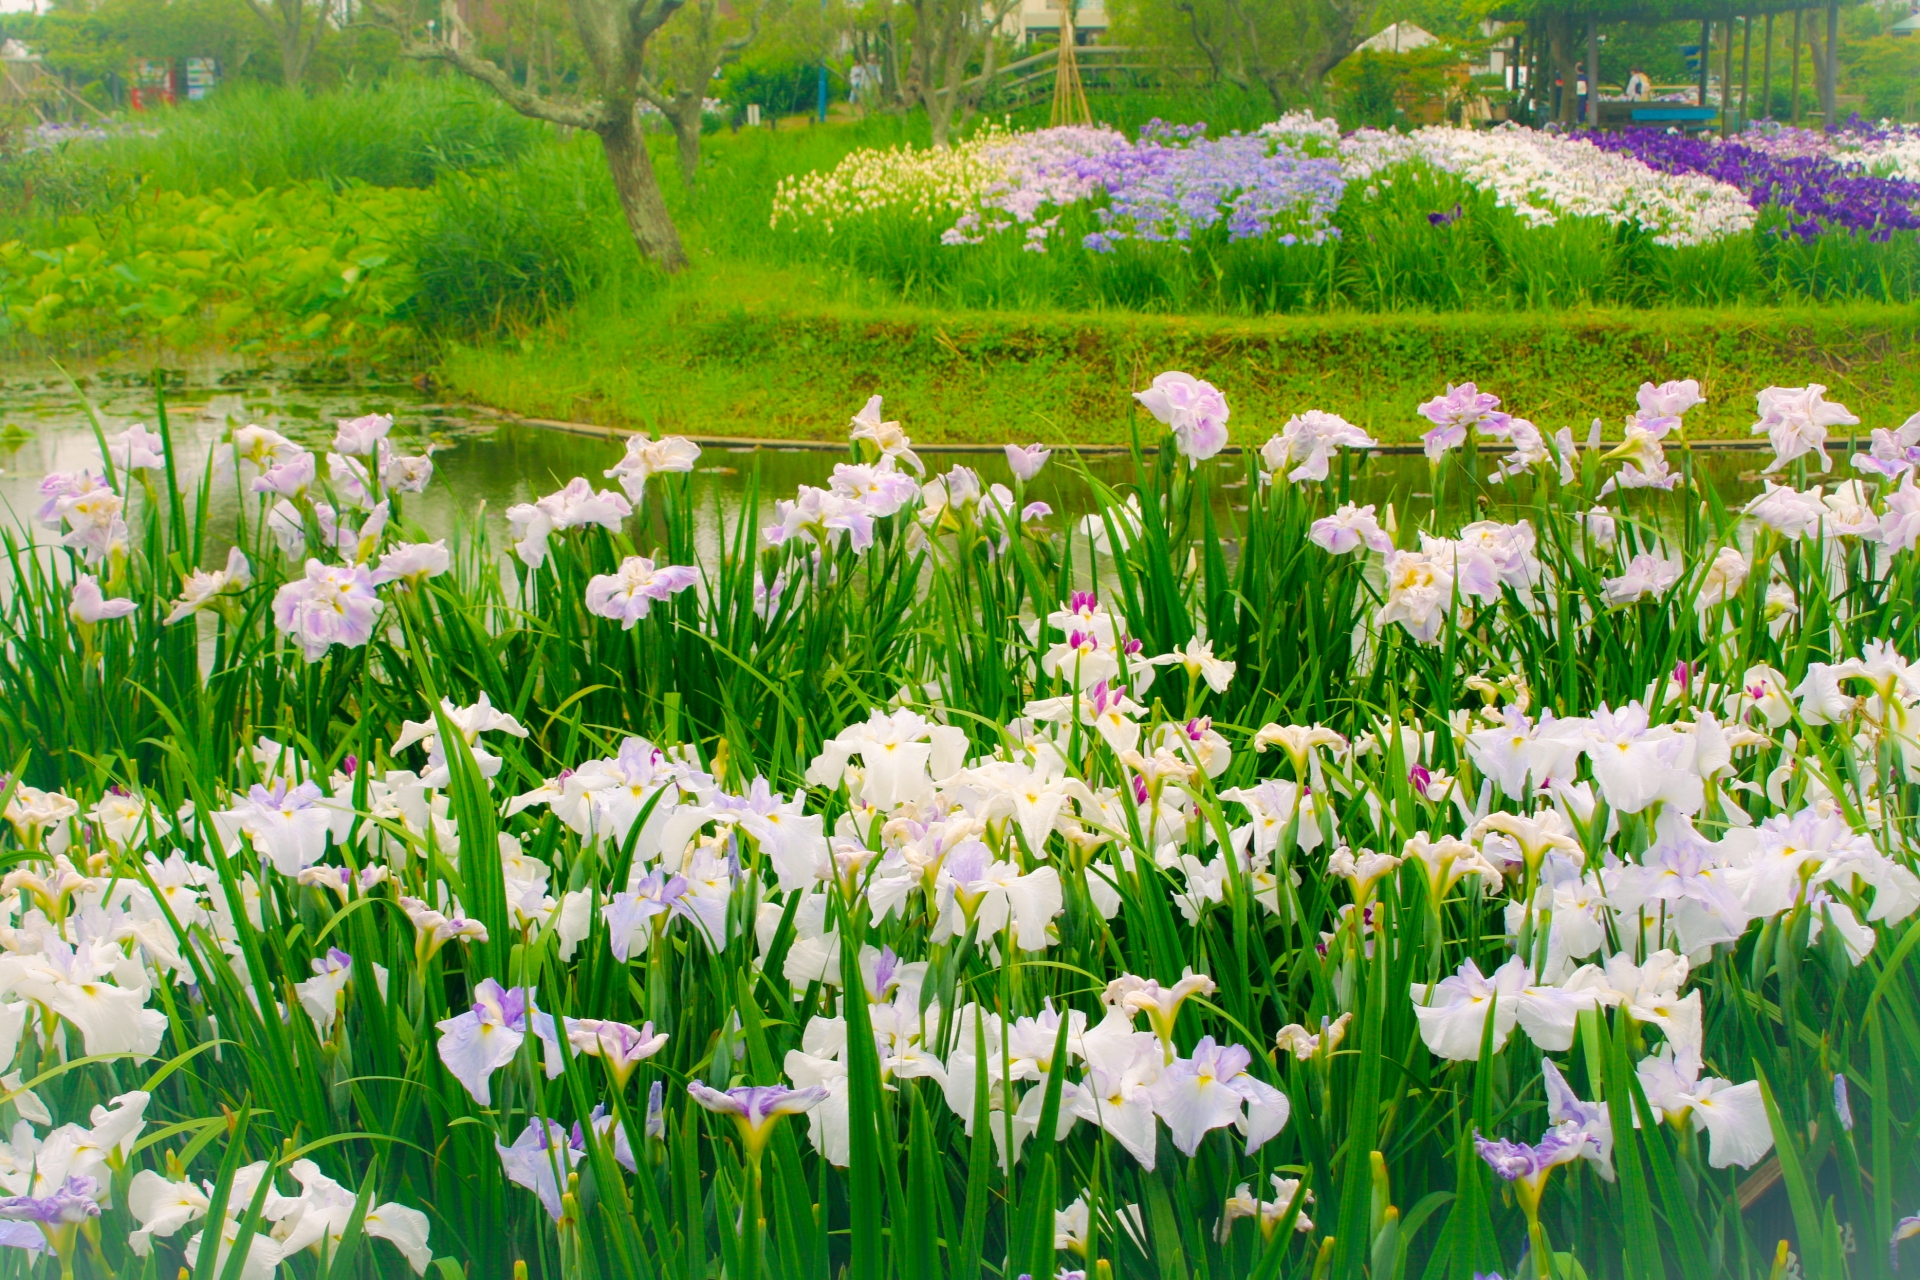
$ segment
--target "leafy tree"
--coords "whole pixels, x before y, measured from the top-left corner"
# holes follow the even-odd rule
[[[696,0],[661,30],[648,52],[648,75],[639,82],[642,96],[663,113],[673,130],[683,187],[691,199],[697,195],[700,146],[706,97],[716,72],[734,61],[759,35],[763,6],[753,0],[724,14],[719,0]]]
[[[297,88],[302,84],[316,52],[331,26],[324,0],[247,0],[247,4],[268,34],[280,57],[283,83],[290,88]]]
[[[911,17],[908,65],[896,74],[902,106],[923,106],[928,114],[932,144],[945,148],[955,126],[964,126],[973,116],[995,70],[1000,45],[994,33],[1019,0],[905,0]]]
[[[272,52],[243,0],[101,0],[99,4],[57,3],[46,14],[35,17],[8,15],[4,34],[21,39],[43,55],[48,66],[80,84],[95,82],[110,74],[124,73],[130,61],[142,58],[174,60],[190,57],[215,57],[229,79],[269,75]]]
[[[410,14],[376,8],[379,21],[404,35],[403,54],[419,60],[443,62],[488,88],[521,114],[597,135],[630,231],[642,252],[665,271],[679,271],[689,260],[665,203],[636,110],[646,82],[648,43],[684,5],[684,0],[566,0],[582,56],[577,100],[567,101],[517,82],[511,72],[478,50],[471,33],[451,10],[445,29],[430,29]]]
[[[1464,55],[1460,50],[1440,43],[1415,50],[1386,54],[1364,49],[1346,59],[1330,73],[1330,81],[1340,97],[1344,117],[1353,117],[1355,123],[1387,128],[1397,123],[1400,112],[1407,104],[1445,98]]]
[[[1144,37],[1164,46],[1169,32],[1181,32],[1207,61],[1213,77],[1246,88],[1265,89],[1276,111],[1320,95],[1324,77],[1371,33],[1377,0],[1111,0],[1117,28],[1129,42]]]
[[[1866,40],[1841,46],[1841,80],[1847,91],[1865,98],[1863,114],[1871,118],[1913,119],[1920,110],[1920,39],[1910,36],[1877,35]]]

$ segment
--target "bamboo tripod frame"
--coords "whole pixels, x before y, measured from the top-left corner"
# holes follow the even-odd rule
[[[1056,126],[1092,124],[1091,113],[1081,77],[1077,58],[1073,19],[1074,0],[1057,0],[1061,11],[1060,40],[1050,124]]]

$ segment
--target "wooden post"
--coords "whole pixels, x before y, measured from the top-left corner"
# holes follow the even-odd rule
[[[1531,39],[1531,52],[1529,76],[1528,98],[1533,118],[1531,123],[1537,126],[1543,122],[1541,118],[1544,110],[1549,110],[1551,103],[1551,89],[1550,78],[1545,74],[1546,44],[1545,34],[1530,23]],[[1542,96],[1543,84],[1546,90],[1546,97]]]
[[[1795,9],[1794,15],[1792,50],[1791,93],[1791,123],[1797,127],[1801,121],[1801,100],[1800,96],[1801,80],[1800,58],[1802,39],[1803,10]]]
[[[1600,120],[1599,97],[1599,48],[1597,18],[1588,16],[1586,38],[1587,53],[1586,62],[1587,98],[1585,123],[1591,127],[1598,125]]]
[[[1751,15],[1742,17],[1742,42],[1740,116],[1741,128],[1745,128],[1750,118],[1750,108],[1751,34]]]
[[[1771,101],[1771,81],[1774,39],[1774,16],[1772,12],[1768,12],[1765,17],[1762,88],[1762,103],[1763,118],[1772,120]]]
[[[1723,25],[1720,113],[1720,131],[1723,139],[1729,135],[1732,111],[1732,69],[1733,47],[1732,31],[1733,15],[1730,7]]]
[[[1711,43],[1712,20],[1702,18],[1699,51],[1697,106],[1706,107],[1708,82],[1708,71]]]
[[[1829,132],[1838,127],[1837,112],[1837,41],[1839,33],[1839,5],[1830,3],[1827,12],[1826,47],[1826,71],[1822,104],[1823,128]]]

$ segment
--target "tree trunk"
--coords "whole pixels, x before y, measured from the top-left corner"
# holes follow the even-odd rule
[[[1553,11],[1548,18],[1548,35],[1549,55],[1560,83],[1560,92],[1554,119],[1563,126],[1571,126],[1576,122],[1578,69],[1570,47],[1570,18],[1563,11]]]
[[[950,145],[950,134],[957,107],[957,91],[951,90],[948,69],[951,58],[952,43],[958,34],[948,30],[940,44],[940,53],[929,60],[922,96],[928,113],[932,147],[944,149]],[[959,4],[952,4],[949,8],[957,13]]]
[[[1584,123],[1589,126],[1597,127],[1600,121],[1599,58],[1599,40],[1597,19],[1590,15],[1586,21],[1586,57],[1585,78],[1587,85],[1587,99]]]
[[[969,124],[976,114],[977,105],[996,72],[998,47],[993,37],[993,28],[989,28],[984,40],[982,71],[982,89],[970,95],[965,88],[971,55],[970,42],[967,56],[961,59],[951,78],[956,113],[963,128]]]
[[[249,6],[274,41],[282,62],[283,84],[288,88],[299,87],[325,30],[324,13],[315,13],[312,27],[306,27],[304,0],[250,0]]]
[[[1268,93],[1276,117],[1284,115],[1289,104],[1289,90],[1291,86],[1288,80],[1278,71],[1261,77],[1261,83]]]
[[[1795,128],[1799,126],[1801,118],[1801,52],[1804,12],[1795,9],[1792,45],[1791,84],[1790,91],[1791,100],[1790,119]]]
[[[676,272],[690,265],[665,204],[651,159],[629,103],[614,123],[599,132],[614,185],[633,236],[643,252],[666,272]]]
[[[1807,41],[1813,75],[1813,84],[1816,102],[1815,109],[1823,114],[1823,127],[1831,127],[1824,117],[1827,108],[1829,89],[1827,82],[1829,69],[1827,45],[1820,14],[1816,11],[1813,20],[1807,23]]]
[[[900,65],[898,34],[893,16],[893,8],[889,4],[883,26],[882,51],[882,81],[885,88],[884,101],[890,109],[900,109],[904,103],[904,83]]]
[[[1830,132],[1838,128],[1837,109],[1837,79],[1838,71],[1837,48],[1839,33],[1839,6],[1831,3],[1826,12],[1825,75],[1822,93],[1823,128]]]
[[[675,95],[670,116],[675,133],[677,156],[683,188],[691,204],[698,197],[699,165],[703,119],[703,101],[699,93],[689,93],[683,90]]]
[[[283,73],[283,85],[290,89],[299,87],[304,77],[307,61],[307,51],[299,32],[283,33],[280,44]]]
[[[1196,4],[1189,0],[1178,0],[1175,6],[1177,11],[1185,13],[1188,18],[1190,37],[1209,62],[1209,84],[1216,84],[1223,78],[1223,61],[1213,42],[1202,35]]]
[[[916,6],[916,24],[912,62],[912,74],[917,82],[918,96],[928,112],[932,147],[947,148],[956,104],[953,94],[948,92],[949,70],[955,43],[963,40],[966,0],[944,0],[944,3],[923,3]]]

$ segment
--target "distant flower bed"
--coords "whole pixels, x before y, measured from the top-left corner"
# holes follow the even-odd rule
[[[111,122],[107,125],[82,122],[43,121],[21,131],[17,138],[19,149],[28,151],[53,149],[73,142],[92,142],[124,137],[149,137],[157,135],[158,130],[133,128],[124,124]]]
[[[1401,166],[1420,165],[1460,176],[1476,188],[1489,191],[1531,225],[1551,225],[1562,217],[1597,217],[1650,232],[1656,244],[1674,246],[1709,243],[1750,230],[1755,220],[1738,187],[1714,176],[1669,171],[1593,145],[1585,140],[1512,127],[1483,131],[1430,127],[1408,134],[1363,130],[1341,141],[1342,162],[1350,180],[1358,181]]]
[[[1122,240],[1184,244],[1209,227],[1224,226],[1228,241],[1269,238],[1282,245],[1322,244],[1343,234],[1335,220],[1348,187],[1359,182],[1372,201],[1381,175],[1419,169],[1458,177],[1537,227],[1568,217],[1596,217],[1647,232],[1657,245],[1705,244],[1752,229],[1754,217],[1741,185],[1616,153],[1585,140],[1508,127],[1485,132],[1431,127],[1407,134],[1365,130],[1343,137],[1331,122],[1298,112],[1252,133],[1209,139],[1203,125],[1173,126],[1153,121],[1134,143],[1108,129],[1049,129],[1021,135],[991,132],[949,151],[856,151],[833,170],[784,181],[776,198],[772,226],[832,229],[881,211],[909,211],[923,218],[958,213],[941,238],[948,245],[982,244],[991,236],[1020,229],[1030,248],[1043,253],[1064,209],[1087,202],[1098,226],[1081,237],[1083,248],[1106,253]]]
[[[1342,132],[1334,121],[1298,111],[1249,132],[1210,137],[1204,124],[1149,123],[1135,138],[1102,126],[984,133],[948,150],[857,150],[833,168],[783,180],[772,207],[776,251],[842,265],[904,298],[939,306],[1246,313],[1806,304],[1838,300],[1906,303],[1920,296],[1920,173],[1920,130],[1875,125],[1828,135],[1774,128],[1729,142],[1655,132],[1595,136],[1499,127]]]
[[[1594,144],[1614,158],[1641,165],[1677,179],[1697,175],[1740,190],[1755,209],[1777,207],[1789,217],[1791,233],[1810,240],[1833,228],[1858,233],[1883,242],[1896,232],[1920,229],[1920,132],[1891,128],[1862,135],[1824,135],[1793,129],[1759,130],[1728,141],[1670,131],[1636,131],[1593,135]]]
[[[1093,188],[1068,173],[1068,162],[1128,148],[1125,137],[1111,129],[1074,127],[1015,134],[991,128],[953,148],[918,151],[906,148],[857,149],[832,170],[781,179],[776,192],[772,227],[814,225],[830,231],[845,220],[882,212],[906,212],[920,217],[941,218],[983,206],[1028,223],[1042,205],[1064,205],[1087,197]]]
[[[1920,126],[1882,122],[1871,124],[1857,119],[1832,132],[1786,126],[1770,121],[1756,123],[1739,137],[1739,144],[1778,157],[1830,157],[1881,176],[1920,182]]]

